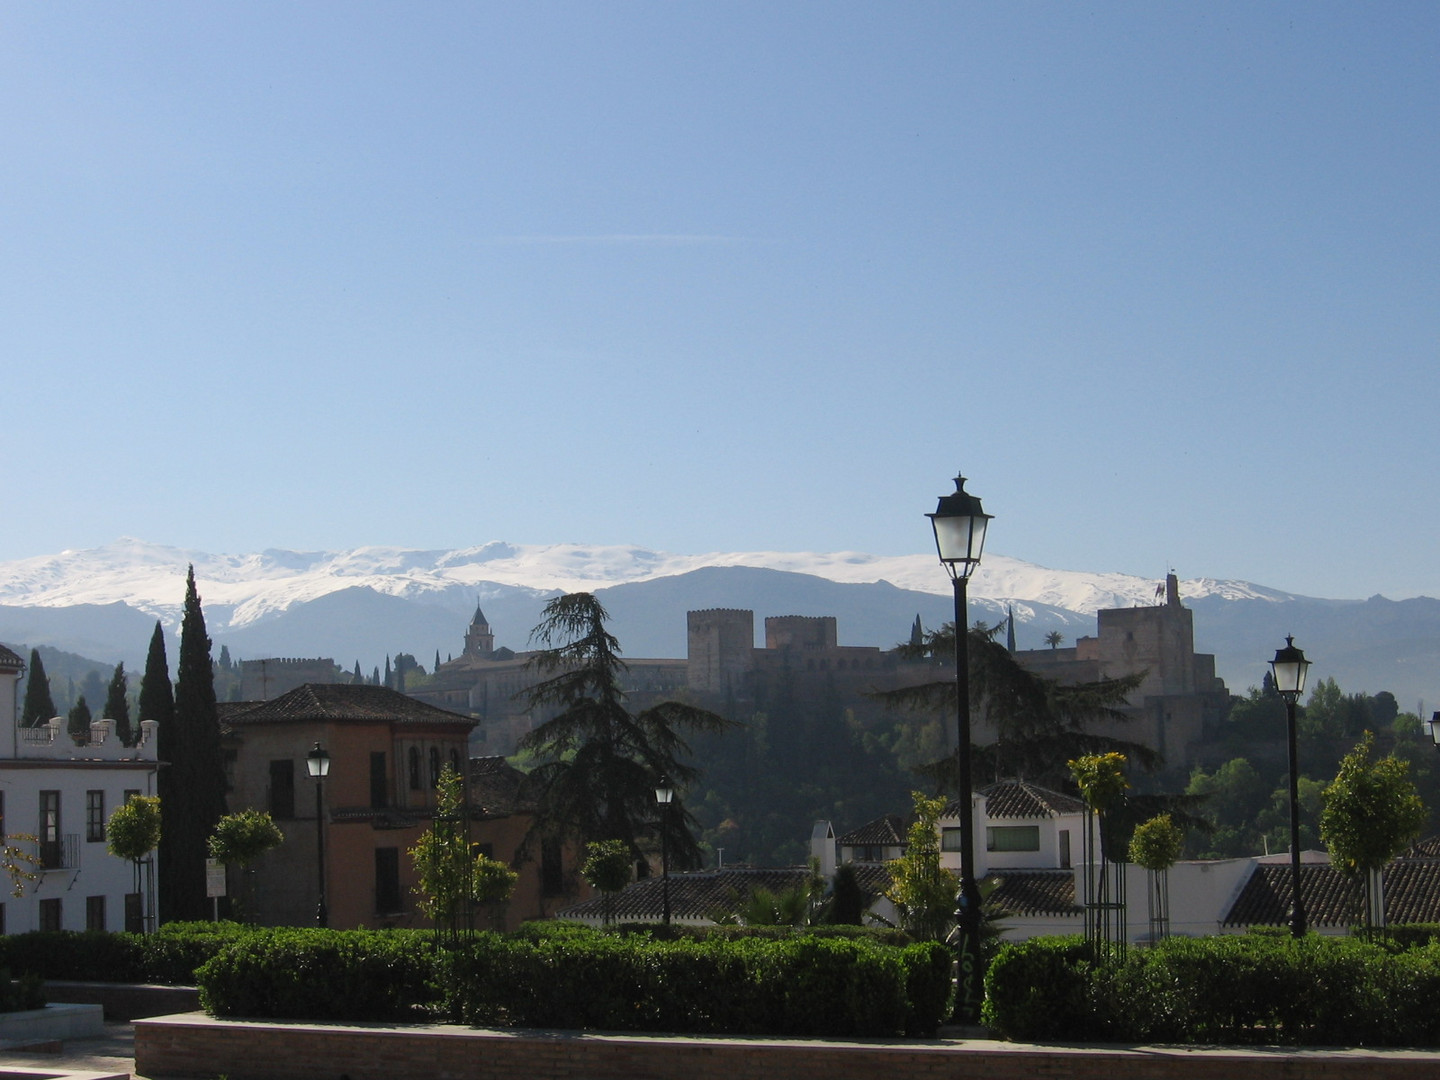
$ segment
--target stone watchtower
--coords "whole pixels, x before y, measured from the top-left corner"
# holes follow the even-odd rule
[[[754,666],[754,611],[737,609],[707,609],[687,612],[688,652],[687,682],[690,689],[718,694],[740,689]]]
[[[494,635],[480,606],[477,601],[477,607],[465,635],[463,656],[482,659],[490,659],[494,652]]]

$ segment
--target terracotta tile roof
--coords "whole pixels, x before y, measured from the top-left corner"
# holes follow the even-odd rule
[[[1384,873],[1384,888],[1387,923],[1440,923],[1440,861],[1428,859],[1401,859],[1390,862]]]
[[[863,825],[854,830],[839,837],[836,843],[847,846],[872,846],[876,845],[891,846],[902,846],[906,844],[906,821],[901,815],[890,813]]]
[[[25,663],[19,655],[4,645],[0,645],[0,670],[8,670],[19,671],[24,669]]]
[[[457,726],[467,731],[474,726],[475,720],[427,704],[385,687],[345,684],[305,684],[273,700],[256,703],[228,703],[219,714],[223,722],[231,726],[265,723],[281,723],[306,721],[415,724]]]
[[[1417,841],[1405,852],[1399,857],[1404,859],[1440,858],[1440,833]]]
[[[802,885],[809,879],[810,870],[804,867],[760,869],[738,867],[670,875],[669,885],[672,919],[705,920],[733,905],[732,895],[737,894],[743,899],[759,887],[778,894]],[[619,921],[657,921],[663,916],[663,878],[655,876],[633,883],[613,898],[613,915]],[[890,885],[889,871],[880,864],[854,864],[861,887],[872,900]],[[559,918],[604,918],[603,896],[597,896],[556,913]]]
[[[1345,878],[1331,866],[1319,864],[1301,866],[1301,894],[1305,904],[1307,919],[1311,926],[1347,926],[1363,918],[1361,883],[1359,878]],[[1222,925],[1231,926],[1257,925],[1284,925],[1292,897],[1290,865],[1273,864],[1256,864],[1235,902],[1222,920]]]
[[[1387,865],[1383,878],[1388,923],[1440,922],[1440,860],[1400,858]],[[1330,865],[1301,865],[1301,888],[1307,919],[1312,926],[1345,927],[1364,922],[1363,878],[1359,875],[1346,876]],[[1228,926],[1251,925],[1284,925],[1290,902],[1290,866],[1283,864],[1258,864],[1222,924]]]
[[[1070,870],[1050,871],[1028,871],[1006,870],[993,875],[999,878],[1000,884],[987,898],[985,907],[1001,912],[1022,916],[1047,915],[1072,915],[1081,913],[1083,909],[1076,904],[1074,876]]]
[[[535,801],[528,790],[528,775],[509,765],[503,757],[489,756],[468,759],[468,781],[471,804],[484,816],[494,816],[533,811]]]
[[[1055,814],[1084,812],[1085,804],[1077,798],[1017,780],[1005,780],[980,789],[977,793],[985,798],[986,813],[991,818],[1046,818]]]

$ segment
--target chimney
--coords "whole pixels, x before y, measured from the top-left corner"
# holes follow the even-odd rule
[[[827,879],[833,877],[837,863],[835,835],[829,820],[816,821],[812,829],[810,844],[810,857],[819,863],[819,872]]]

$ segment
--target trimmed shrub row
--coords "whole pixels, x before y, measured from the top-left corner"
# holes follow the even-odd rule
[[[506,938],[486,934],[450,959],[446,1008],[453,1019],[477,1024],[676,1032],[832,1036],[932,1034],[948,1012],[951,953],[934,941],[893,948],[850,937],[763,936],[657,941],[645,935],[616,935],[574,928]]]
[[[316,929],[255,930],[225,946],[195,972],[202,1006],[215,1016],[278,1019],[377,1021],[426,1019],[425,1010],[439,1003],[440,994],[434,980],[438,961],[432,934],[419,931],[322,930]]]
[[[1440,1044],[1440,944],[1431,943],[1405,949],[1395,944],[1311,935],[1301,939],[1262,935],[1173,938],[1123,954],[1096,954],[1081,938],[1040,938],[1004,946],[992,964],[986,979],[985,1023],[1003,1037],[1031,1041],[1152,1041],[1186,1043],[1345,1045],[1350,1046],[1431,1046]]]
[[[0,937],[0,965],[46,979],[199,985],[203,1006],[218,1016],[328,1020],[407,1020],[441,1013],[465,1022],[579,1028],[847,1036],[932,1033],[947,1014],[951,985],[951,954],[939,943],[914,943],[894,932],[835,927],[801,935],[787,928],[633,926],[606,933],[576,923],[536,922],[509,936],[480,934],[458,953],[436,952],[434,935],[418,931],[342,931],[253,927],[230,923],[169,924],[152,935],[67,931]]]
[[[219,951],[223,946],[255,931],[235,923],[169,923],[152,935],[126,933],[59,931],[0,936],[0,965],[15,971],[37,975],[42,979],[181,985],[194,985],[194,970]]]

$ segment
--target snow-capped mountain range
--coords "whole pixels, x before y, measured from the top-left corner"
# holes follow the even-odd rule
[[[686,611],[714,607],[748,608],[755,612],[757,635],[769,615],[834,615],[841,644],[889,647],[906,637],[916,616],[931,629],[953,617],[949,581],[932,552],[904,555],[772,552],[673,554],[633,546],[489,544],[444,552],[373,546],[333,552],[266,551],[224,556],[123,538],[102,547],[0,563],[0,640],[16,648],[51,647],[108,665],[122,659],[132,671],[140,666],[156,618],[173,633],[178,627],[187,565],[193,564],[214,649],[227,646],[233,658],[331,657],[347,668],[358,661],[366,672],[402,650],[425,661],[458,653],[475,604],[481,603],[500,645],[524,649],[546,598],[563,591],[596,591],[613,616],[611,627],[630,657],[678,657],[686,655]],[[1312,680],[1333,676],[1347,692],[1391,690],[1407,709],[1440,702],[1440,600],[1330,600],[1296,596],[1251,583],[1201,578],[1181,578],[1181,601],[1194,612],[1196,650],[1216,655],[1216,671],[1237,693],[1260,682],[1267,660],[1291,632],[1313,661]],[[1059,631],[1067,643],[1096,632],[1095,613],[1103,609],[1154,604],[1160,577],[1050,569],[991,552],[970,584],[971,618],[995,624],[1013,609],[1019,649],[1042,648],[1047,632]]]
[[[933,553],[883,557],[855,552],[825,553],[755,552],[688,555],[659,552],[635,546],[519,545],[498,542],[446,552],[371,546],[336,552],[300,552],[271,549],[247,555],[217,555],[123,538],[102,547],[0,563],[0,605],[51,607],[121,603],[173,625],[178,622],[186,567],[192,564],[206,610],[218,605],[229,611],[223,628],[238,629],[341,590],[364,587],[384,595],[419,601],[462,590],[482,602],[497,584],[549,594],[559,591],[589,591],[677,576],[708,567],[752,567],[803,574],[842,584],[886,582],[902,589],[948,597],[951,588]],[[1126,574],[1053,570],[994,553],[988,556],[969,586],[972,599],[1017,603],[1017,618],[1024,620],[1028,602],[1090,616],[1100,609],[1153,603],[1158,581]],[[1210,597],[1283,601],[1294,597],[1245,582],[1200,578],[1182,580],[1181,593],[1188,599]]]

